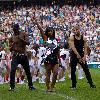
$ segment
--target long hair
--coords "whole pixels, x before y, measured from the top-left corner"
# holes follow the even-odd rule
[[[45,35],[49,38],[50,37],[52,39],[56,38],[55,37],[55,30],[51,27],[47,27],[45,33]],[[51,32],[49,31],[53,31],[52,37],[49,36],[48,32]]]
[[[31,51],[27,51],[27,55],[29,60],[32,58],[32,52]]]
[[[13,27],[14,34],[15,33],[19,35],[19,24],[14,24]]]

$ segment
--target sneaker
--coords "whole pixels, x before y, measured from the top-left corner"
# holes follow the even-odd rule
[[[85,77],[78,77],[79,80],[83,79]]]
[[[22,82],[20,82],[16,84],[24,84],[24,81],[20,81]]]
[[[39,78],[39,83],[45,83],[45,81],[43,79]]]
[[[90,88],[95,88],[97,87],[93,84],[94,85],[90,85]]]
[[[36,90],[36,88],[32,86],[33,87],[29,87],[29,90]]]
[[[62,78],[58,80],[61,81],[59,82],[65,81],[65,77]]]
[[[3,82],[0,82],[0,84],[3,84]]]
[[[39,81],[39,83],[44,83],[42,84],[46,83],[42,80],[43,81]]]
[[[68,75],[68,79],[71,80],[71,75]]]
[[[57,79],[56,82],[59,82]]]
[[[10,87],[8,91],[14,91],[15,89]]]

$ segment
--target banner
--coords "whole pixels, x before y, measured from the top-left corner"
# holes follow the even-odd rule
[[[100,68],[100,62],[89,62],[87,63],[89,68]]]

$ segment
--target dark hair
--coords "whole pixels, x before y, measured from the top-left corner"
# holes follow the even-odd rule
[[[33,52],[29,51],[27,53],[28,58],[31,59],[32,55],[32,53]]]
[[[51,38],[53,38],[54,40],[55,36],[55,30],[51,27],[47,27],[45,33],[46,36],[49,37],[48,32],[53,31],[53,34]]]
[[[64,44],[64,49],[68,49],[69,47],[69,46],[68,42]]]
[[[19,24],[14,24],[13,27],[13,31],[19,30]]]

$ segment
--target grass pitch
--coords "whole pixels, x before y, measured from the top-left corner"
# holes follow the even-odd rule
[[[89,88],[89,84],[87,82],[86,78],[85,78],[81,80],[77,80],[77,88],[76,90],[72,90],[69,88],[71,85],[71,81],[67,78],[69,77],[66,77],[66,81],[57,83],[56,86],[56,90],[58,91],[51,93],[46,93],[45,90],[46,89],[45,84],[40,84],[37,82],[34,83],[34,85],[37,89],[34,91],[32,91],[28,90],[28,88],[27,84],[20,85],[16,85],[16,90],[14,92],[8,91],[9,87],[9,84],[6,84],[0,85],[0,100],[100,100],[100,69],[90,69],[90,70],[94,84],[96,85],[96,89],[93,89]]]

